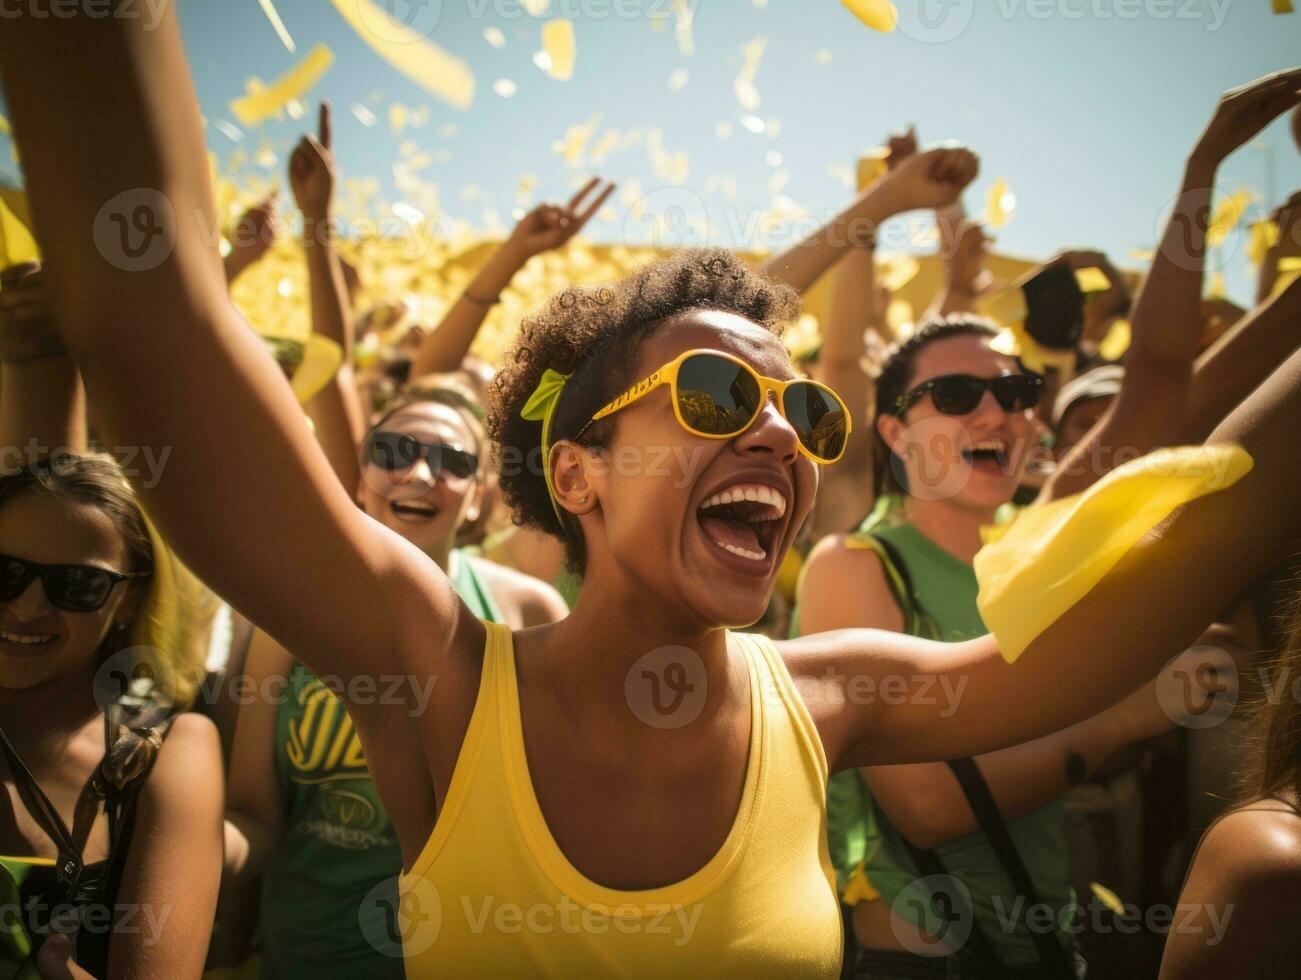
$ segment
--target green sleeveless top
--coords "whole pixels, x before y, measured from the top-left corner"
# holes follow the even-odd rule
[[[954,643],[987,634],[976,605],[978,587],[973,568],[939,547],[909,523],[888,521],[878,512],[850,540],[850,547],[872,548],[881,557],[897,599],[906,616],[906,632]],[[861,774],[852,770],[832,775],[828,789],[828,832],[830,852],[843,891],[861,874],[895,913],[923,925],[912,913],[919,903],[894,901],[921,876],[901,835],[870,794]],[[1022,904],[986,836],[980,832],[942,844],[934,849],[945,869],[969,889],[975,919],[999,957],[1007,967],[1035,967],[1040,961],[1033,939],[1020,922]],[[1074,940],[1060,925],[1071,921],[1074,905],[1062,800],[1058,800],[1034,811],[1005,821],[1008,831],[1042,901],[1053,907],[1060,941],[1070,947]],[[903,582],[873,537],[889,542],[905,566],[917,603],[905,594]]]
[[[285,817],[285,839],[263,877],[260,928],[263,947],[262,976],[280,978],[306,978],[404,977],[400,935],[396,935],[397,879],[402,870],[402,857],[394,830],[368,772],[360,741],[340,700],[306,668],[296,662],[276,718],[274,757]],[[471,611],[482,619],[500,623],[503,615],[475,570],[478,560],[453,550],[448,571],[452,585]],[[375,697],[384,697],[383,681],[376,685]]]

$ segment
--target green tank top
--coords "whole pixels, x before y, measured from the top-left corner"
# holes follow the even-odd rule
[[[900,605],[907,617],[906,632],[953,643],[987,634],[976,605],[978,584],[972,567],[939,547],[909,523],[891,522],[884,514],[875,514],[852,539],[860,545],[873,548],[872,537],[888,541],[905,566],[917,603],[905,596],[902,580],[890,567],[889,557],[877,546]],[[923,923],[911,914],[917,903],[894,901],[921,876],[902,837],[870,794],[859,772],[850,770],[832,775],[828,790],[828,831],[830,851],[842,889],[854,875],[865,872],[868,882],[895,913]],[[985,834],[978,833],[939,845],[935,851],[946,870],[968,888],[976,921],[1006,967],[1033,967],[1040,963],[1034,940],[1021,924],[1019,899]],[[1053,908],[1060,941],[1072,947],[1072,936],[1059,928],[1063,920],[1070,923],[1074,905],[1062,801],[1057,801],[1005,822],[1041,900]]]
[[[290,675],[287,693],[276,714],[274,756],[285,821],[284,841],[263,877],[260,926],[263,947],[262,976],[278,978],[306,978],[405,977],[399,937],[391,933],[402,857],[394,830],[368,772],[359,739],[341,701],[305,667],[296,663]],[[503,614],[475,570],[478,560],[454,550],[449,561],[448,575],[457,593],[476,616],[499,623]],[[380,682],[375,696],[385,694]]]

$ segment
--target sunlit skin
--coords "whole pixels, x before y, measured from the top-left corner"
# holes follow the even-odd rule
[[[143,585],[133,582],[117,583],[102,609],[92,612],[70,612],[55,608],[48,600],[38,577],[15,599],[0,603],[0,632],[55,637],[48,642],[27,646],[0,638],[0,704],[11,697],[7,692],[54,684],[80,700],[88,703],[99,647],[116,622],[128,623]],[[125,545],[108,515],[94,506],[58,500],[26,492],[0,507],[0,552],[46,564],[90,565],[120,572],[130,571]]]
[[[483,484],[480,475],[462,479],[449,473],[431,474],[427,460],[422,458],[409,468],[389,473],[370,461],[364,462],[358,497],[366,513],[405,538],[429,555],[442,567],[446,567],[458,528],[465,523],[477,519],[483,496]],[[404,408],[385,421],[380,431],[407,434],[426,444],[441,444],[478,455],[482,452],[464,419],[453,407],[431,402],[419,402]]]
[[[972,412],[960,416],[941,414],[928,393],[914,403],[903,416],[883,415],[877,419],[878,432],[905,466],[910,488],[910,520],[939,543],[969,562],[979,544],[978,526],[991,520],[995,509],[1011,500],[1024,475],[1035,439],[1033,411],[1007,412],[999,404],[989,389]],[[990,349],[988,336],[960,335],[931,342],[917,354],[913,375],[905,390],[910,390],[933,378],[948,374],[966,374],[986,378],[1023,371],[1014,359]],[[990,440],[1003,442],[1007,455],[1003,467],[992,461],[974,463],[963,456],[963,450]],[[958,537],[933,531],[938,526],[962,526]]]

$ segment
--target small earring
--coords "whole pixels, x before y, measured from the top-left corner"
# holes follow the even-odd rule
[[[581,505],[586,504],[588,500],[588,496],[584,496],[578,499],[578,503]]]

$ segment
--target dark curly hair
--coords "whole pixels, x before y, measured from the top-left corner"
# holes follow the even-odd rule
[[[895,413],[896,400],[908,391],[915,372],[916,361],[921,351],[935,342],[957,336],[972,335],[994,337],[1000,333],[997,323],[987,318],[968,314],[952,314],[946,317],[926,319],[906,340],[888,351],[876,379],[876,418]],[[878,493],[883,495],[889,493],[904,494],[908,493],[903,465],[876,430],[875,471],[878,475]]]
[[[790,287],[766,278],[726,249],[684,250],[635,272],[614,284],[595,287],[572,287],[553,297],[543,311],[528,319],[490,387],[487,431],[499,449],[500,487],[516,522],[559,538],[565,543],[567,567],[581,574],[584,566],[583,542],[575,524],[563,527],[552,505],[542,470],[541,423],[522,418],[521,410],[548,368],[570,375],[551,420],[550,442],[573,438],[598,409],[632,384],[641,345],[664,321],[692,310],[717,310],[736,313],[778,336],[800,313],[799,297]],[[581,445],[593,447],[608,445],[616,418],[596,422],[583,433]]]

